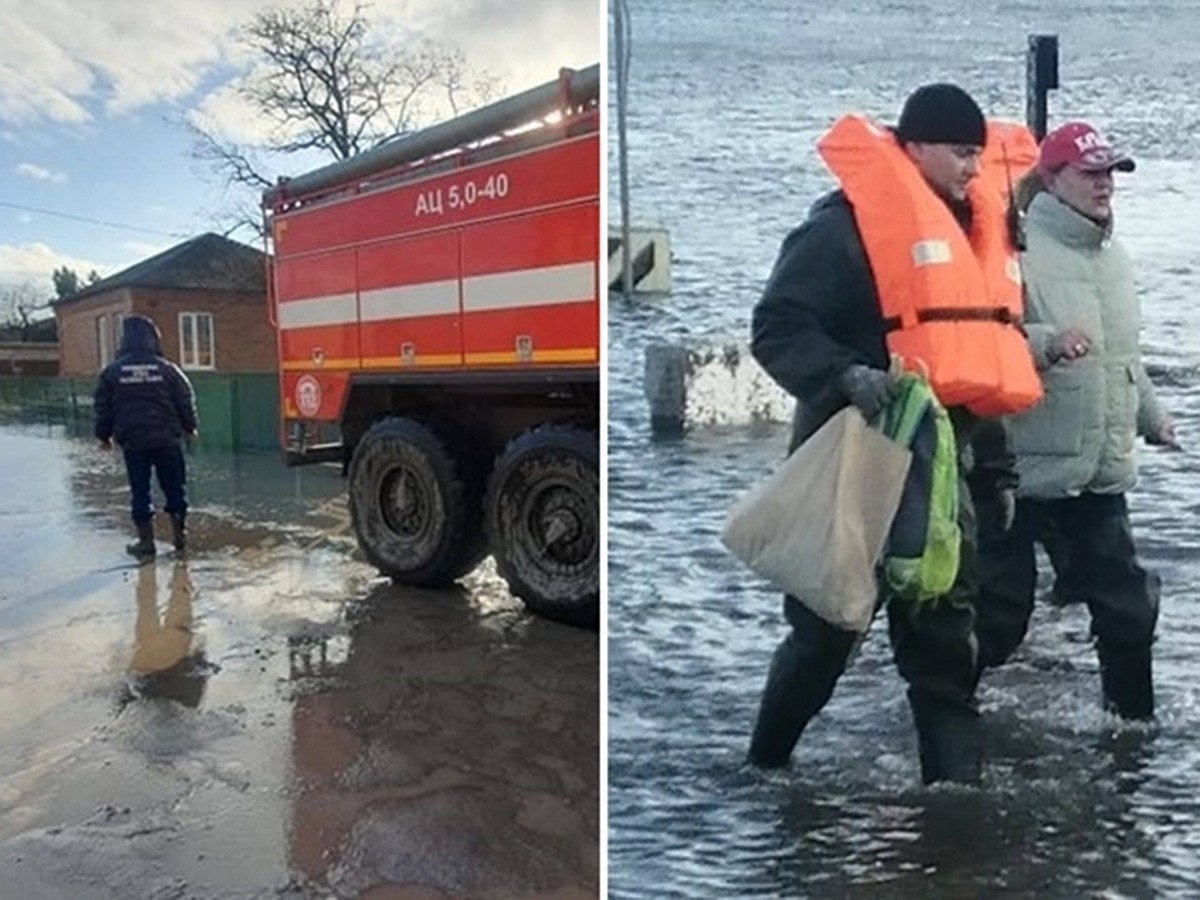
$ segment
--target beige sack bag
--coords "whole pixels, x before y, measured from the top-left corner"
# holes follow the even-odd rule
[[[866,632],[873,617],[878,591],[875,568],[881,557],[892,521],[898,509],[912,454],[869,425],[855,407],[849,407],[834,416],[794,452],[766,481],[742,497],[730,510],[720,539],[728,549],[751,569],[780,590],[793,595],[824,620],[847,631]]]

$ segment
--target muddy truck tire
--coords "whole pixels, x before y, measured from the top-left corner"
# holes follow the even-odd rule
[[[596,433],[569,426],[544,426],[526,432],[513,439],[497,460],[490,479],[485,503],[487,540],[499,571],[513,593],[534,613],[571,624],[595,628],[599,623],[599,577],[600,533],[599,510],[599,451]]]
[[[488,551],[482,528],[481,491],[470,487],[473,480],[460,474],[458,462],[432,430],[410,418],[386,418],[374,424],[357,444],[350,468],[350,514],[356,537],[367,560],[400,584],[427,587],[445,586],[475,568]]]

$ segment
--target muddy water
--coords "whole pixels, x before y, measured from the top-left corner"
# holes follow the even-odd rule
[[[193,459],[192,553],[177,561],[160,536],[160,558],[140,568],[122,554],[127,535],[124,486],[116,461],[55,430],[0,427],[0,466],[23,477],[7,481],[0,519],[0,898],[496,897],[581,898],[595,896],[599,880],[598,651],[595,634],[531,618],[486,567],[453,591],[424,592],[396,588],[353,557],[337,469],[284,470],[275,459],[198,453]]]
[[[630,0],[633,28],[630,146],[635,222],[667,226],[672,236],[672,295],[610,301],[609,886],[613,898],[840,897],[1200,897],[1200,612],[1200,547],[1195,530],[1200,506],[1200,248],[1200,159],[1195,140],[1198,88],[1193,49],[1200,22],[1193,3],[960,4],[948,1],[802,5],[774,0],[667,4]],[[892,117],[908,89],[922,81],[953,79],[967,86],[995,113],[1021,118],[1025,35],[1035,30],[1060,33],[1062,90],[1052,97],[1052,114],[1095,118],[1139,158],[1138,172],[1119,180],[1116,221],[1137,266],[1146,324],[1144,344],[1166,403],[1179,417],[1186,453],[1142,452],[1142,482],[1130,500],[1143,557],[1165,580],[1155,666],[1160,721],[1154,730],[1121,729],[1100,712],[1097,667],[1084,609],[1039,606],[1028,641],[1012,664],[987,678],[981,693],[990,753],[982,792],[922,789],[911,719],[883,631],[877,627],[800,743],[791,770],[774,781],[754,777],[741,767],[771,651],[783,634],[778,597],[746,575],[718,544],[727,505],[778,463],[787,444],[785,430],[696,429],[680,442],[652,441],[641,382],[643,348],[654,340],[747,338],[749,314],[784,235],[829,183],[811,147],[833,117],[852,108]]]

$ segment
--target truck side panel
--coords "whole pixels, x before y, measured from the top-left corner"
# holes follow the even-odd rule
[[[356,322],[359,314],[356,279],[356,255],[351,249],[277,260],[275,274],[276,314],[280,338],[280,365],[284,371],[314,368],[337,369],[354,369],[360,367],[361,359]]]
[[[596,135],[586,135],[512,157],[491,161],[337,200],[323,202],[280,215],[275,228],[275,252],[280,257],[354,245],[484,220],[578,201],[599,194],[599,141]]]
[[[460,366],[463,360],[459,234],[453,231],[372,244],[359,249],[358,270],[360,341],[363,352],[362,367],[372,369],[417,366]]]
[[[599,243],[597,204],[593,202],[466,227],[462,236],[463,322],[466,363],[484,365],[591,362],[598,361],[599,327],[596,260]]]

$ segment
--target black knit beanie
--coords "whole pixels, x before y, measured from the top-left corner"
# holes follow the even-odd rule
[[[903,142],[935,143],[983,146],[986,140],[986,126],[983,114],[976,102],[963,90],[954,85],[939,83],[919,87],[905,101],[896,130],[897,137]]]

